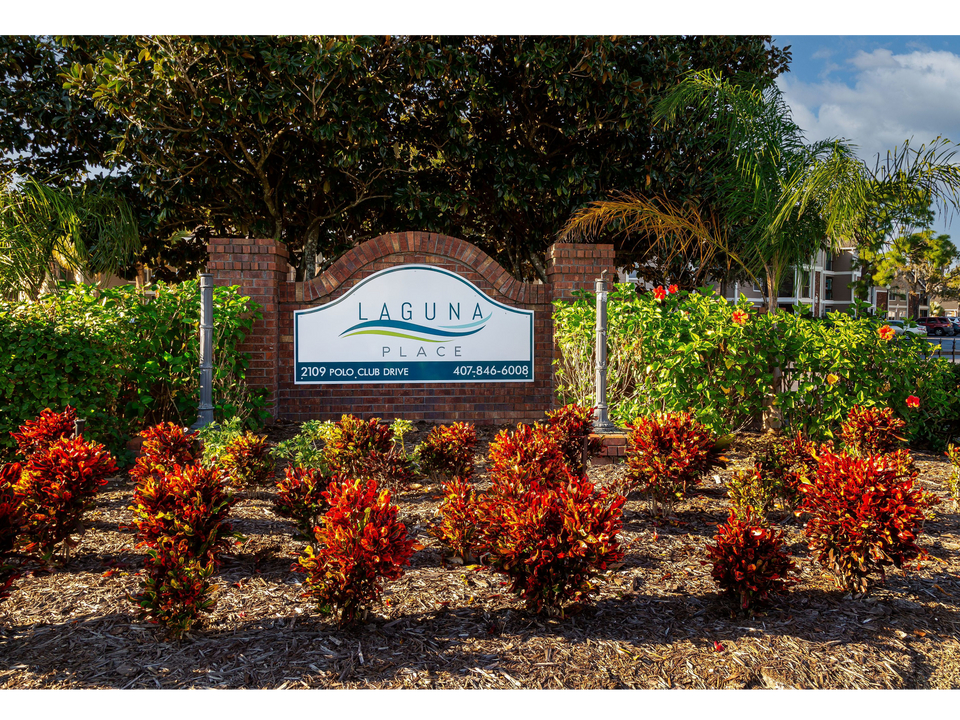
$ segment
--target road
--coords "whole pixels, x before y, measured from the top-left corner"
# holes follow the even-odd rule
[[[944,337],[929,336],[926,338],[932,345],[939,345],[941,348],[941,356],[956,362],[960,362],[960,336]]]

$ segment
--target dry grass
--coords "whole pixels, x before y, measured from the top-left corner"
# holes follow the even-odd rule
[[[593,603],[571,608],[564,620],[525,613],[498,576],[446,563],[436,542],[426,532],[438,506],[437,486],[416,487],[398,498],[403,520],[424,546],[402,579],[389,585],[384,598],[364,625],[341,631],[300,596],[299,577],[289,569],[301,546],[292,540],[292,525],[270,513],[272,491],[248,493],[235,509],[236,527],[248,540],[224,564],[218,576],[217,603],[202,627],[179,642],[166,639],[159,628],[140,621],[127,595],[137,591],[140,560],[131,532],[117,529],[130,520],[131,483],[125,474],[112,479],[99,498],[82,543],[67,565],[54,573],[29,573],[0,608],[0,688],[340,688],[775,688],[960,688],[958,515],[944,502],[922,540],[932,556],[918,571],[893,573],[866,597],[845,596],[807,555],[799,520],[781,516],[792,555],[802,569],[798,586],[755,618],[735,615],[730,604],[716,593],[702,549],[728,514],[722,480],[745,462],[758,437],[745,435],[730,454],[733,464],[718,481],[709,477],[690,500],[679,505],[671,521],[654,521],[641,498],[631,497],[625,508],[623,539],[627,554],[623,567],[610,573]],[[916,453],[923,485],[944,498],[949,465],[939,457]],[[622,467],[591,468],[591,477],[604,484],[616,483]],[[483,452],[496,429],[480,428]],[[274,427],[275,436],[290,436],[296,427]],[[407,442],[421,438],[429,427],[422,423]]]

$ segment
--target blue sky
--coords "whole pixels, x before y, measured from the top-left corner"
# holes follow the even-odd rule
[[[872,167],[878,156],[909,139],[914,146],[932,141],[939,135],[960,143],[960,36],[848,36],[774,35],[774,44],[780,48],[790,45],[793,55],[790,72],[780,76],[778,82],[797,122],[811,141],[827,138],[843,138],[855,145],[859,156]],[[960,240],[960,218],[953,213],[939,219],[934,228]]]

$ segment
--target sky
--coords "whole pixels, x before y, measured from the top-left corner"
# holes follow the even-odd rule
[[[789,72],[779,76],[778,84],[793,113],[793,118],[804,131],[808,141],[840,137],[855,145],[858,156],[872,168],[878,158],[909,140],[911,146],[918,146],[942,136],[956,143],[960,142],[960,36],[857,36],[775,35],[774,44],[781,48],[791,46],[793,57]],[[934,227],[935,232],[949,234],[955,242],[960,242],[960,217],[952,213],[939,215]],[[955,161],[960,162],[960,151]]]

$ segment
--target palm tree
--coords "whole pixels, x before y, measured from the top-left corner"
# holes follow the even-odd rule
[[[618,229],[652,235],[655,253],[667,254],[694,241],[704,244],[703,256],[722,251],[742,265],[751,276],[765,279],[768,310],[776,312],[779,283],[791,267],[807,260],[817,249],[829,247],[831,238],[845,237],[853,231],[865,188],[862,164],[856,159],[850,146],[836,139],[807,144],[776,85],[735,84],[707,70],[691,74],[659,103],[653,117],[669,125],[675,123],[682,108],[688,111],[685,122],[700,122],[711,129],[720,152],[707,162],[717,178],[714,203],[722,215],[722,220],[704,223],[697,208],[676,206],[665,199],[630,195],[592,203],[572,217],[560,234],[564,238],[580,239],[600,229]],[[684,235],[674,231],[675,227],[692,229]]]
[[[878,154],[874,168],[868,171],[868,201],[862,209],[853,234],[853,239],[858,250],[857,264],[861,272],[861,280],[854,284],[855,295],[860,300],[867,301],[870,285],[884,284],[879,267],[885,249],[891,238],[908,235],[915,229],[932,226],[935,218],[933,207],[947,214],[960,208],[960,165],[954,162],[956,150],[948,140],[938,136],[933,142],[914,149],[908,141],[888,152],[884,161]]]
[[[65,269],[80,273],[84,277],[101,277],[114,273],[133,260],[140,248],[140,244],[136,221],[130,208],[123,199],[104,190],[89,191],[53,188],[28,178],[17,185],[9,184],[0,191],[0,296],[23,292],[35,299],[42,291],[55,262]]]

